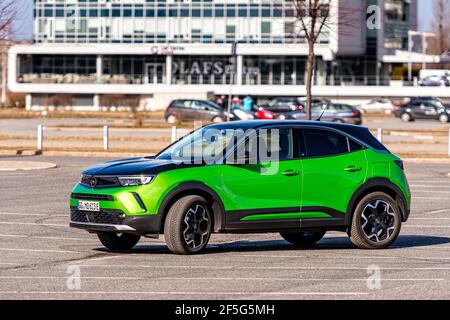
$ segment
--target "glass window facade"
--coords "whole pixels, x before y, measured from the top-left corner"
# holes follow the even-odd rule
[[[252,1],[243,0],[109,0],[35,0],[35,16],[36,22],[35,39],[37,43],[53,42],[60,43],[66,42],[87,43],[230,43],[236,41],[243,43],[292,43],[303,42],[305,38],[293,34],[291,25],[295,19],[294,9],[290,0],[273,1],[269,0]],[[328,35],[324,33],[320,42],[324,43],[328,42]]]

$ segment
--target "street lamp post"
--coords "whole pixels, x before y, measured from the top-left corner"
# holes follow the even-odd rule
[[[427,43],[426,38],[429,37],[433,37],[437,36],[433,33],[425,32],[421,32],[409,30],[408,33],[408,81],[412,82],[412,51],[414,44],[413,40],[413,36],[421,36],[422,38],[422,68],[426,70],[426,55]]]

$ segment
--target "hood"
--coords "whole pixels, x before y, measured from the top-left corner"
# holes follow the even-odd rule
[[[83,171],[83,174],[90,175],[131,175],[156,174],[165,171],[177,169],[186,167],[186,164],[182,164],[171,160],[159,160],[148,158],[128,158],[126,159],[122,159],[110,161],[98,164]]]

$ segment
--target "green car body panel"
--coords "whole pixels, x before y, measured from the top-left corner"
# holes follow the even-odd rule
[[[336,229],[348,227],[355,204],[359,194],[368,189],[375,188],[369,183],[374,180],[377,190],[389,190],[398,201],[403,213],[403,221],[407,221],[411,203],[411,197],[408,184],[403,170],[396,162],[400,158],[388,152],[380,152],[369,148],[336,156],[317,158],[303,158],[272,163],[268,162],[251,165],[212,164],[188,166],[175,166],[157,173],[149,185],[105,188],[95,188],[79,183],[73,188],[70,203],[71,208],[76,208],[79,200],[73,195],[107,195],[113,198],[106,200],[98,200],[101,210],[119,210],[126,217],[133,218],[158,217],[156,224],[151,233],[163,233],[164,216],[171,204],[171,198],[176,198],[180,194],[189,194],[190,187],[195,195],[207,193],[219,204],[214,212],[215,218],[214,230],[223,232],[240,230],[252,232],[257,229],[274,231],[292,228],[293,224],[279,225],[275,222],[298,222],[298,227],[309,227],[304,221],[314,221],[312,227],[320,226],[320,221],[329,221],[324,226],[330,229]],[[272,175],[263,173],[276,170],[282,174]],[[96,228],[85,227],[89,231],[98,232]],[[273,222],[273,229],[266,224],[261,223]],[[135,229],[136,233],[147,234],[148,230],[141,232]]]

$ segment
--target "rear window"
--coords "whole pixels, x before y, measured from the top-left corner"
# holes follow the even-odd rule
[[[372,135],[368,128],[362,127],[346,126],[342,126],[338,129],[360,140],[365,143],[370,147],[377,150],[385,151],[389,152],[389,150]]]

